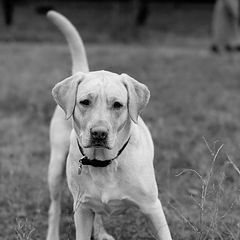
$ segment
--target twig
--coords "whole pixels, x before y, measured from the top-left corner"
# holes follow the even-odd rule
[[[236,202],[236,198],[235,200],[233,200],[230,206],[225,212],[221,217],[220,215],[220,219],[222,219],[226,217],[229,213],[231,209],[232,209]]]
[[[192,228],[194,232],[198,232],[198,229],[186,218],[183,214],[179,212],[177,208],[175,208],[169,201],[169,204],[181,218]]]
[[[235,237],[237,236],[234,236],[234,235],[229,228],[224,222],[223,224],[224,226],[230,235],[231,235],[232,239],[237,240],[239,240]]]
[[[174,176],[178,176],[177,177],[182,175],[183,174],[187,172],[192,172],[196,174],[200,179],[203,183],[204,181],[203,177],[195,170],[193,169],[184,169],[179,173]]]
[[[208,149],[212,156],[214,156],[214,152],[210,147],[205,137],[203,135],[202,137]]]
[[[237,172],[240,176],[240,171],[236,164],[235,164],[229,156],[227,153],[226,155],[228,159],[228,160],[233,167]]]

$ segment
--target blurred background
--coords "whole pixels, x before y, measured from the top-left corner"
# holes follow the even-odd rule
[[[57,1],[51,0],[38,1],[16,0],[2,0],[2,4],[5,14],[1,23],[1,28],[6,24],[11,27],[7,31],[3,31],[1,35],[1,40],[32,41],[59,41],[60,38],[54,29],[42,15],[49,9],[55,9],[61,12],[72,20],[87,42],[103,42],[116,41],[127,42],[131,41],[152,42],[159,43],[159,41],[169,41],[169,37],[173,35],[179,38],[187,35],[197,37],[207,37],[210,32],[210,24],[214,1],[212,0],[197,0],[191,1],[177,0],[173,1],[161,0],[108,0],[104,1],[90,0],[71,0],[67,1],[61,0]],[[144,32],[140,34],[143,28]]]
[[[155,166],[160,198],[174,239],[225,239],[240,239],[240,183],[239,178],[240,154],[240,56],[233,51],[218,55],[210,53],[209,48],[211,41],[211,23],[215,1],[156,1],[143,1],[139,0],[119,1],[115,0],[101,1],[53,0],[46,1],[2,0],[0,26],[0,239],[16,239],[20,240],[45,239],[46,234],[49,199],[47,184],[47,170],[49,158],[49,148],[48,131],[50,119],[55,107],[51,94],[52,87],[70,74],[71,64],[67,44],[56,28],[46,19],[45,14],[48,9],[55,9],[70,19],[80,32],[85,44],[91,70],[107,70],[119,73],[125,72],[148,86],[151,92],[151,100],[142,115],[152,133],[155,146]],[[117,240],[142,239],[154,239],[151,235],[143,215],[135,210],[129,210],[126,214],[104,220],[106,228]],[[74,231],[71,195],[65,185],[62,203],[61,239],[74,239]]]

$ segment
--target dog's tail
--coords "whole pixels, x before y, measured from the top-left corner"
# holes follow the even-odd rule
[[[74,74],[80,71],[84,72],[88,72],[89,70],[86,54],[82,39],[81,38],[78,32],[71,22],[69,20],[59,13],[51,10],[52,11],[48,11],[47,16],[57,27],[62,33],[65,37],[68,43],[70,50],[72,61],[72,74]]]

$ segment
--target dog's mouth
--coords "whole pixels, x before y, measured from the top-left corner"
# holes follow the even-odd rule
[[[89,145],[86,146],[86,148],[104,148],[110,150],[111,150],[111,148],[108,143],[104,141],[105,142],[99,141],[91,141]]]
[[[95,148],[104,148],[109,150],[112,149],[108,146],[104,145],[93,145],[90,147]]]
[[[88,148],[103,149],[112,150],[114,146],[114,142],[112,138],[108,137],[105,139],[100,139],[94,138],[88,135],[84,137],[83,133],[81,136],[80,134],[81,144],[84,148]]]

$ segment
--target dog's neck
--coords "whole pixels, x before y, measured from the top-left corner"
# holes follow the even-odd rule
[[[87,158],[92,159],[96,159],[105,161],[106,160],[112,159],[118,156],[119,151],[121,150],[125,143],[128,143],[129,137],[130,137],[132,124],[130,119],[128,119],[125,124],[125,125],[118,133],[118,134],[115,145],[111,150],[104,148],[85,148],[82,146],[80,146],[82,150],[80,152],[82,151]],[[73,128],[76,138],[78,138],[78,142],[80,142],[79,139],[79,132],[78,128]]]

